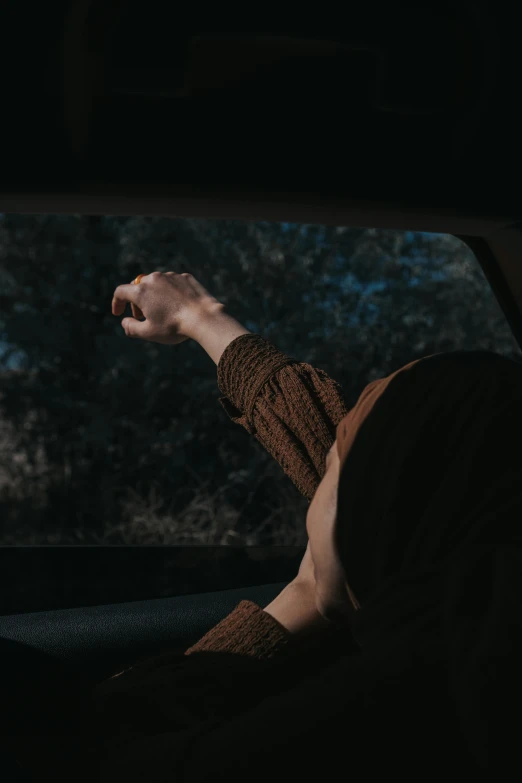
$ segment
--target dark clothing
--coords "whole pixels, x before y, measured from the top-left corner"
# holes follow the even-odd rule
[[[353,630],[367,655],[371,648],[383,654],[402,645],[408,650],[423,640],[431,645],[442,643],[441,665],[446,668],[451,706],[458,720],[464,747],[480,770],[495,772],[516,763],[515,713],[522,693],[519,662],[522,652],[522,522],[522,364],[486,351],[462,351],[425,357],[366,387],[356,405],[338,427],[337,440],[342,467],[339,483],[337,515],[337,547],[352,588],[363,605]]]
[[[138,665],[97,686],[86,709],[93,731],[81,738],[83,750],[68,768],[69,779],[112,781],[256,781],[347,777],[358,774],[398,774],[402,780],[507,770],[515,763],[521,628],[522,558],[517,528],[520,520],[520,488],[517,405],[521,399],[520,366],[489,353],[466,364],[466,354],[442,364],[429,358],[368,386],[349,415],[339,385],[323,372],[285,356],[257,335],[242,335],[228,346],[217,365],[223,408],[270,452],[302,493],[310,500],[325,471],[325,456],[336,436],[342,462],[338,510],[338,541],[348,579],[362,605],[352,634],[339,628],[319,643],[295,641],[277,621],[251,602],[244,602],[184,655],[165,655]],[[514,453],[484,450],[484,439],[500,428]],[[57,741],[53,771],[61,765]],[[502,711],[512,702],[512,719]],[[36,761],[34,768],[41,773],[45,763]]]

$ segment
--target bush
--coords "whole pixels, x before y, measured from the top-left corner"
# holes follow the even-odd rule
[[[128,340],[110,309],[114,287],[148,271],[190,271],[252,331],[260,333],[282,351],[322,369],[341,383],[350,406],[367,383],[424,354],[466,348],[483,348],[518,356],[518,347],[472,252],[455,237],[405,232],[229,221],[73,216],[5,215],[0,220],[0,270],[4,284],[0,298],[0,333],[5,347],[0,366],[0,495],[3,544],[305,544],[304,520],[308,503],[263,448],[240,427],[234,427],[219,404],[215,365],[192,340],[173,347]]]

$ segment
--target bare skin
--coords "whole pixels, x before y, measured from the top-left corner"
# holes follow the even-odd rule
[[[117,286],[112,299],[112,313],[117,316],[124,314],[128,302],[133,306],[133,312],[144,315],[145,320],[141,321],[131,317],[125,317],[121,322],[127,336],[167,345],[175,345],[192,338],[200,344],[217,365],[224,350],[231,341],[250,332],[227,312],[224,305],[214,297],[189,273],[154,272],[145,276],[138,285],[129,284]]]
[[[359,604],[346,581],[345,573],[338,557],[334,541],[337,506],[337,493],[340,471],[340,463],[336,440],[326,455],[326,470],[308,509],[306,522],[309,543],[297,577],[264,609],[292,633],[301,635],[328,629],[333,624],[342,623],[350,626]]]

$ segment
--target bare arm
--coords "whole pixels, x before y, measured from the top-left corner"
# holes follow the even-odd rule
[[[216,302],[203,309],[199,323],[193,327],[190,335],[207,353],[217,365],[225,349],[233,340],[242,335],[252,333],[226,311],[225,307],[222,303]]]

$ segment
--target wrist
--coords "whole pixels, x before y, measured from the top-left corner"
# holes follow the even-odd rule
[[[251,333],[245,327],[228,313],[224,305],[215,300],[202,307],[199,316],[191,330],[190,337],[198,343],[209,355],[217,365],[225,349],[233,340],[242,335]]]
[[[312,633],[330,629],[330,623],[321,616],[316,606],[315,593],[307,587],[297,582],[292,582],[263,610],[273,617],[294,636],[306,636]]]

